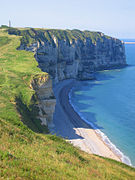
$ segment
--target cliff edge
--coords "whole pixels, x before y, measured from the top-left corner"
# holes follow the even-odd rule
[[[37,75],[33,78],[31,83],[32,87],[35,91],[37,95],[38,99],[39,116],[38,117],[41,121],[42,123],[40,124],[48,126],[49,122],[51,122],[53,118],[53,114],[55,109],[56,100],[53,93],[52,86],[52,80],[51,80],[49,75],[48,74],[44,74],[42,75]]]
[[[100,32],[96,32],[75,30],[66,30],[44,29],[20,29],[10,28],[8,31],[9,34],[21,35],[22,37],[20,46],[18,49],[24,50],[31,51],[35,53],[35,57],[42,71],[47,72],[51,75],[52,78],[55,83],[65,79],[75,78],[81,80],[86,80],[94,78],[94,72],[98,70],[108,69],[122,67],[126,66],[126,62],[125,51],[124,43],[118,39],[107,36]]]

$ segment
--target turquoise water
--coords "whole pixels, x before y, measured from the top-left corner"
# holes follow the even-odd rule
[[[133,166],[135,166],[135,45],[126,45],[126,50],[127,62],[130,66],[123,69],[112,70],[99,72],[96,75],[97,80],[81,82],[76,86],[75,86],[71,92],[71,101],[73,105],[76,109],[86,120],[90,122],[94,125],[95,129],[98,129],[104,133],[111,141],[125,156],[129,157]]]

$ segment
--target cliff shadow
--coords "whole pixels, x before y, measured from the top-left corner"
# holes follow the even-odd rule
[[[34,103],[34,102],[29,105],[29,107],[25,104],[23,102],[21,98],[19,97],[17,97],[16,100],[16,108],[20,116],[21,120],[28,128],[37,133],[47,133],[49,132],[47,127],[43,125],[41,125],[41,120],[37,118],[39,111],[37,107]],[[34,97],[32,97],[32,101],[34,101]]]

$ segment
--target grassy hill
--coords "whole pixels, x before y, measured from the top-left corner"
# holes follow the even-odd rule
[[[38,76],[46,74],[42,72],[37,66],[38,65],[34,57],[33,53],[29,52],[16,50],[20,43],[21,36],[9,35],[2,29],[0,29],[0,179],[35,179],[39,180],[50,179],[91,179],[102,179],[113,180],[135,179],[135,169],[119,162],[109,159],[85,153],[74,147],[61,138],[54,135],[47,134],[47,128],[40,125],[40,120],[36,118],[38,111],[36,104],[38,104],[35,91],[30,88],[30,82],[38,73]]]

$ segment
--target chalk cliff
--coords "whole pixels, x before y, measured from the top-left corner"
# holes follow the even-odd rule
[[[53,94],[52,89],[52,85],[51,78],[54,84],[62,80],[72,78],[83,80],[94,79],[94,72],[98,70],[114,68],[120,67],[124,67],[126,64],[125,50],[123,42],[117,39],[107,36],[100,32],[96,32],[73,30],[65,30],[43,29],[35,29],[31,28],[25,29],[21,29],[9,28],[8,30],[9,34],[22,35],[21,43],[18,49],[30,51],[34,52],[36,60],[38,61],[39,66],[43,71],[49,73],[45,76],[38,77],[32,81],[32,85],[34,89],[37,93],[39,100],[39,117],[44,125],[48,125],[48,122],[52,119],[56,101]]]
[[[56,100],[53,93],[52,88],[52,80],[51,80],[49,75],[47,73],[42,75],[37,75],[36,78],[35,76],[31,83],[32,88],[36,91],[38,99],[39,117],[37,117],[41,120],[42,124],[42,125],[46,125],[46,127],[53,118],[53,114],[55,109]]]
[[[27,30],[19,30],[15,33],[23,36],[19,49],[23,49],[35,52],[35,57],[39,64],[39,66],[44,72],[48,72],[51,76],[54,82],[57,82],[64,79],[75,78],[82,80],[90,79],[94,78],[94,72],[98,70],[122,67],[126,65],[125,50],[123,42],[115,38],[107,36],[100,32],[96,32],[73,30],[64,30],[42,29],[29,29]],[[13,33],[12,28],[9,33]]]

